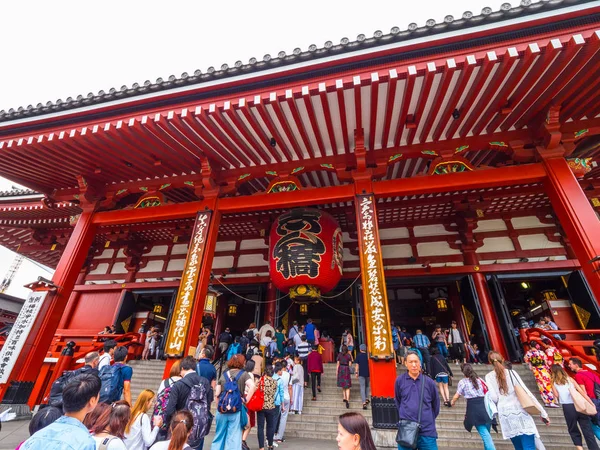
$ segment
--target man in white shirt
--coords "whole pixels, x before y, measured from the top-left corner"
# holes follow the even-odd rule
[[[114,351],[117,346],[117,342],[112,339],[104,342],[104,353],[100,356],[98,366],[99,372],[102,368],[102,367],[110,365],[111,359],[114,353]]]

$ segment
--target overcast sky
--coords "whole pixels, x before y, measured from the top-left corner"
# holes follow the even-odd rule
[[[178,0],[169,2],[152,0],[54,1],[0,1],[0,28],[4,37],[1,48],[2,68],[0,72],[0,110],[72,97],[102,90],[151,81],[201,69],[204,73],[209,66],[220,67],[224,62],[232,66],[238,59],[245,63],[252,57],[260,59],[266,54],[276,55],[281,49],[290,54],[296,46],[305,51],[311,43],[321,47],[328,39],[337,44],[344,37],[354,40],[358,34],[372,35],[378,29],[387,34],[394,25],[404,31],[412,21],[422,27],[430,17],[440,22],[447,14],[459,19],[466,10],[479,14],[486,5],[498,10],[503,2],[488,0],[359,1],[355,0],[251,1],[232,0],[215,2]],[[31,263],[25,265],[7,293],[24,296],[28,291],[21,288],[21,284],[34,280],[39,274],[49,276]],[[0,247],[0,278],[4,277],[13,258],[9,251]],[[10,189],[12,182],[0,179],[0,190]]]

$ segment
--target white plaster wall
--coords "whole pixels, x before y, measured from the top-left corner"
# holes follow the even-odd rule
[[[431,225],[417,226],[414,227],[414,234],[416,237],[425,236],[433,236],[442,235],[446,236],[447,235],[456,234],[456,233],[448,231],[445,229],[444,225],[440,224]]]
[[[346,248],[344,248],[343,251],[343,260],[346,261],[355,261],[359,259],[359,257],[351,254],[349,250]]]
[[[478,232],[483,232],[498,231],[507,230],[506,224],[504,220],[500,219],[492,219],[488,220],[479,220],[477,223],[477,228],[473,231]]]
[[[518,237],[519,242],[523,250],[541,249],[550,248],[562,248],[561,242],[553,242],[548,240],[545,234],[536,234],[534,235],[524,235]]]
[[[234,241],[220,241],[216,243],[216,248],[215,246],[216,251],[234,251],[236,247],[236,242]]]
[[[113,249],[105,249],[100,255],[95,258],[95,259],[99,259],[112,258],[114,255],[115,250]]]
[[[511,223],[515,229],[522,229],[544,227],[550,227],[555,225],[549,224],[545,224],[539,221],[539,219],[535,216],[529,216],[525,217],[516,217],[511,219]]]
[[[241,255],[238,262],[238,267],[261,267],[259,266],[267,267],[268,265],[266,261],[264,260],[262,255],[256,254],[258,255]],[[230,268],[233,264],[233,257],[231,262]]]
[[[447,242],[429,242],[427,243],[421,243],[417,244],[418,255],[423,257],[428,256],[460,255],[461,251],[458,249],[452,249]]]
[[[186,244],[177,244],[173,246],[171,253],[171,255],[176,255],[187,254],[187,249],[188,245]]]
[[[213,258],[212,269],[227,269],[233,267],[234,256],[221,256],[219,257],[215,257]]]
[[[493,238],[487,238],[483,240],[483,245],[475,251],[478,253],[491,252],[515,251],[512,241],[509,237],[495,237]]]
[[[114,264],[110,273],[113,274],[122,274],[127,273],[127,271],[125,267],[125,263],[122,262],[118,262]]]
[[[396,228],[390,228],[380,229],[379,232],[380,239],[388,239],[405,238],[409,238],[409,233],[408,228],[402,227]]]
[[[263,239],[253,239],[249,240],[245,240],[241,241],[240,245],[240,249],[244,250],[249,249],[261,249],[268,248]]]
[[[148,261],[147,265],[139,270],[138,273],[151,272],[161,272],[163,267],[164,262],[161,260],[156,260],[152,261]]]
[[[412,254],[412,250],[409,244],[399,244],[395,245],[390,245],[382,246],[382,254],[384,259],[389,258],[394,258],[409,257],[413,256]]]
[[[168,246],[166,245],[161,245],[157,246],[154,246],[151,250],[147,255],[152,256],[162,256],[167,254],[168,250]]]
[[[102,275],[107,274],[109,266],[109,264],[107,263],[100,263],[94,270],[89,272],[90,275]]]
[[[177,260],[170,260],[168,263],[167,267],[167,271],[183,271],[185,266],[185,260],[183,259],[179,259]]]

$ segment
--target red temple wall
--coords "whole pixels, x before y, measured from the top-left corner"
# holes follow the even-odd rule
[[[112,324],[118,308],[122,294],[120,290],[115,291],[93,292],[81,292],[77,299],[70,318],[66,324],[65,328],[70,329],[93,330],[101,331],[107,325]]]

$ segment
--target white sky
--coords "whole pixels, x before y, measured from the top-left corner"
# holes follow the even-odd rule
[[[306,50],[311,43],[321,47],[329,39],[336,45],[343,36],[353,40],[361,33],[369,37],[378,29],[387,34],[394,25],[404,31],[412,21],[422,27],[430,17],[440,23],[447,14],[459,19],[467,9],[478,15],[486,5],[497,11],[503,2],[494,0],[430,0],[410,1],[306,0],[299,2],[266,0],[256,1],[229,0],[216,2],[181,0],[168,2],[152,0],[56,1],[0,1],[0,28],[4,37],[1,49],[0,90],[0,110],[61,99],[109,89],[175,75],[200,69],[205,72],[210,65],[219,68],[224,62],[232,66],[238,59],[245,63],[252,57],[260,59],[268,53],[274,56],[282,50],[289,54],[296,47]],[[28,291],[20,286],[48,273],[26,261],[7,293],[24,297]],[[10,251],[0,247],[0,278],[4,277],[14,257]],[[0,190],[10,189],[12,182],[0,179]]]

